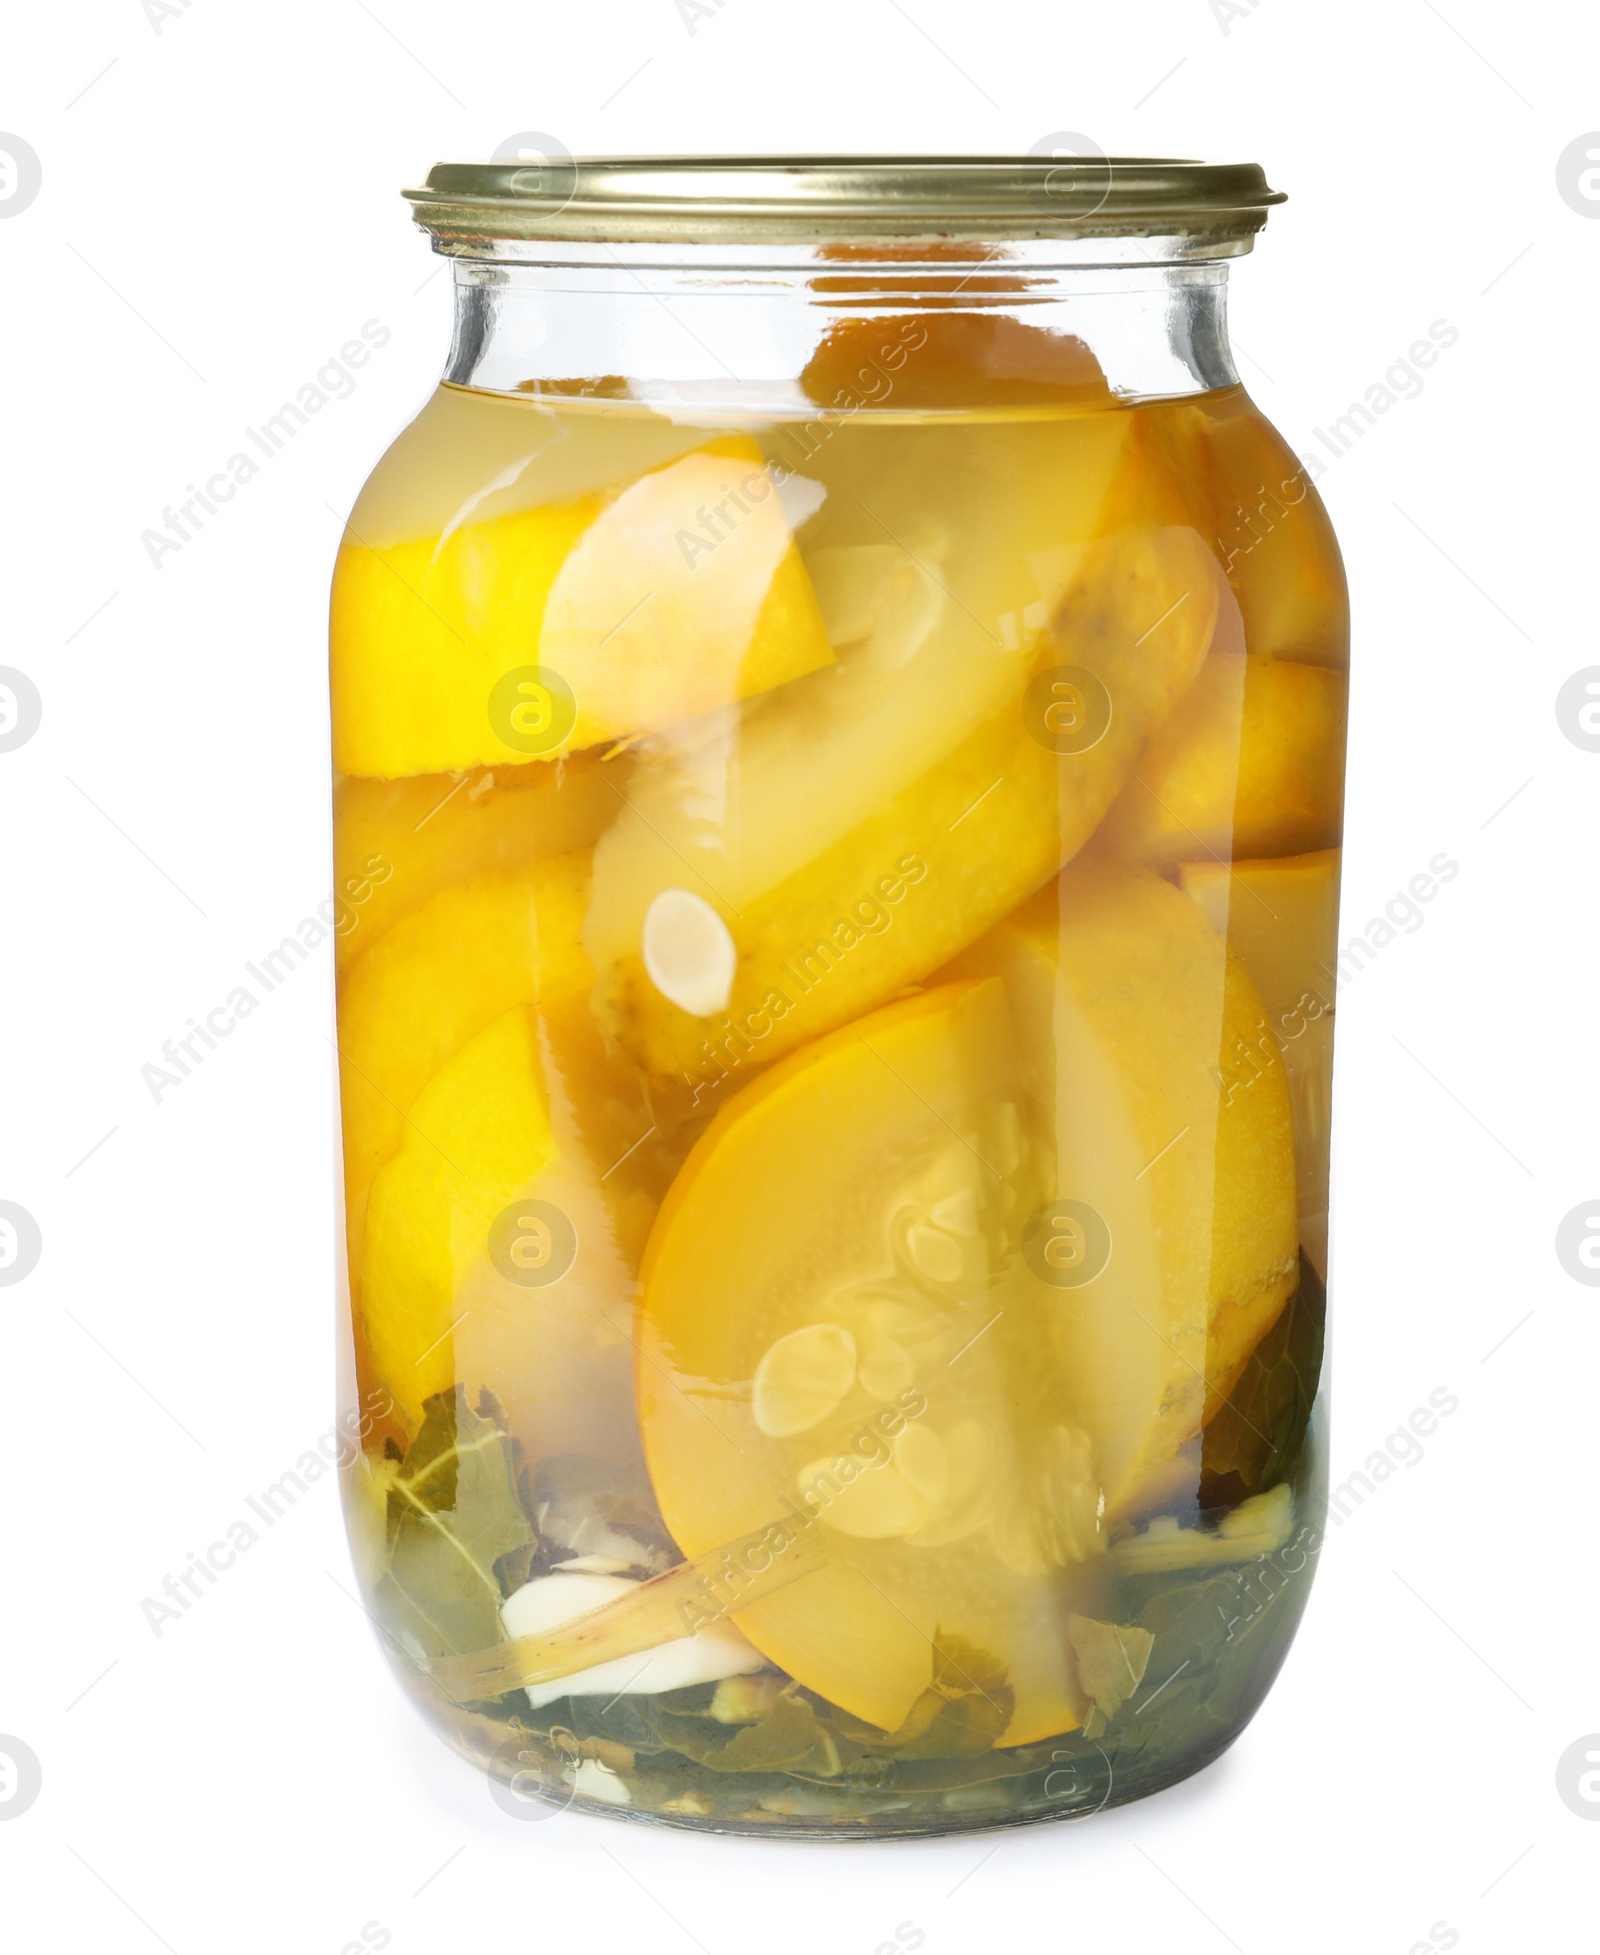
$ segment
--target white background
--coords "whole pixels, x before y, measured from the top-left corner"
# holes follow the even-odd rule
[[[1600,661],[1593,616],[1596,223],[1557,194],[1557,157],[1600,122],[1600,31],[1577,11],[1441,0],[1190,0],[1116,6],[727,0],[692,32],[672,0],[611,0],[602,8],[414,0],[83,0],[16,11],[7,29],[0,121],[42,157],[42,192],[2,222],[4,663],[26,671],[44,700],[39,734],[0,760],[5,880],[3,1195],[39,1219],[43,1259],[0,1299],[0,1728],[38,1753],[43,1794],[0,1830],[0,1934],[11,1949],[336,1954],[376,1922],[397,1949],[871,1950],[911,1922],[930,1953],[1011,1947],[1397,1955],[1453,1929],[1464,1953],[1592,1946],[1596,1830],[1557,1797],[1557,1757],[1600,1724],[1593,1503],[1600,1298],[1557,1263],[1557,1223],[1597,1192],[1595,831],[1600,759],[1562,737],[1554,697],[1569,673]],[[1461,873],[1341,995],[1335,1202],[1335,1474],[1343,1479],[1440,1387],[1460,1409],[1331,1536],[1304,1630],[1267,1708],[1223,1762],[1170,1795],[1085,1823],[925,1844],[825,1848],[703,1839],[565,1816],[519,1826],[402,1702],[354,1601],[333,1485],[325,1481],[158,1639],[140,1603],[312,1445],[333,1416],[331,969],[308,965],[159,1106],[139,1073],[328,891],[324,598],[343,511],[441,368],[450,294],[396,193],[438,158],[476,159],[528,128],[582,151],[853,149],[1022,152],[1052,130],[1086,131],[1111,152],[1259,159],[1292,197],[1232,282],[1241,371],[1262,406],[1301,450],[1441,318],[1460,340],[1321,480],[1352,575],[1356,650],[1344,928],[1347,938],[1443,849]],[[190,545],[153,568],[139,537],[370,318],[391,343]]]

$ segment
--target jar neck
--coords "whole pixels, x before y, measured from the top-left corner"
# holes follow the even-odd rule
[[[445,381],[494,393],[602,395],[729,412],[787,414],[846,404],[831,397],[836,383],[859,405],[950,407],[1064,399],[1085,388],[1121,402],[1180,397],[1237,384],[1226,333],[1227,263],[1033,264],[1012,245],[1003,259],[917,256],[882,263],[775,251],[771,263],[732,265],[683,247],[665,264],[659,251],[608,248],[540,265],[455,259],[455,324]],[[871,352],[878,327],[889,329],[890,344],[918,342],[919,321],[933,334],[946,398],[930,393],[932,360],[899,386]],[[963,361],[970,375],[971,399],[962,398]]]

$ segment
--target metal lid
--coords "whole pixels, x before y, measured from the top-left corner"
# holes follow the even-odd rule
[[[1158,158],[1086,156],[961,157],[827,156],[572,157],[544,136],[538,162],[526,160],[533,136],[514,160],[434,166],[425,186],[405,193],[437,249],[454,255],[495,257],[507,242],[778,244],[1159,237],[1186,241],[1183,256],[1231,255],[1245,249],[1284,194],[1269,188],[1260,166]]]

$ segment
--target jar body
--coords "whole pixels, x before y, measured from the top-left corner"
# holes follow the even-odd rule
[[[332,617],[341,1084],[354,1379],[369,1440],[346,1491],[361,1578],[397,1671],[450,1740],[502,1778],[563,1802],[724,1830],[879,1836],[1080,1815],[1174,1782],[1230,1743],[1270,1685],[1305,1600],[1320,1510],[1323,1290],[1347,633],[1342,569],[1316,492],[1227,366],[1219,271],[1061,275],[1049,289],[926,267],[808,275],[779,289],[631,290],[621,277],[465,270],[451,377],[379,467],[352,516],[336,574]]]

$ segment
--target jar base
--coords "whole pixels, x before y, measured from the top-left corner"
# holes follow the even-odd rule
[[[817,1842],[909,1840],[961,1836],[1084,1819],[1167,1791],[1209,1768],[1233,1745],[1249,1718],[1217,1741],[1178,1758],[1156,1759],[1145,1769],[1118,1777],[1105,1753],[1092,1742],[1064,1735],[1048,1769],[1030,1775],[1040,1782],[1033,1797],[1017,1796],[1017,1777],[965,1788],[966,1800],[951,1804],[952,1793],[872,1794],[859,1786],[817,1787],[813,1811],[796,1810],[809,1802],[799,1790],[753,1797],[746,1815],[695,1809],[710,1802],[693,1788],[651,1806],[579,1792],[512,1790],[517,1767],[503,1745],[491,1754],[452,1718],[432,1719],[453,1750],[488,1775],[501,1808],[534,1823],[565,1811],[623,1823],[718,1836]],[[987,1790],[992,1795],[981,1802],[974,1796]]]
[[[961,1837],[1051,1824],[1081,1821],[1167,1791],[1208,1769],[1231,1747],[1239,1734],[1234,1733],[1203,1756],[1194,1757],[1123,1790],[1117,1788],[1103,1803],[1084,1810],[1053,1810],[1046,1806],[964,1815],[957,1812],[901,1821],[889,1817],[853,1819],[844,1815],[807,1822],[775,1816],[772,1822],[700,1819],[675,1813],[628,1808],[595,1799],[575,1798],[564,1808],[559,1801],[550,1801],[554,1810],[569,1810],[607,1819],[709,1835],[823,1843],[903,1841]]]

